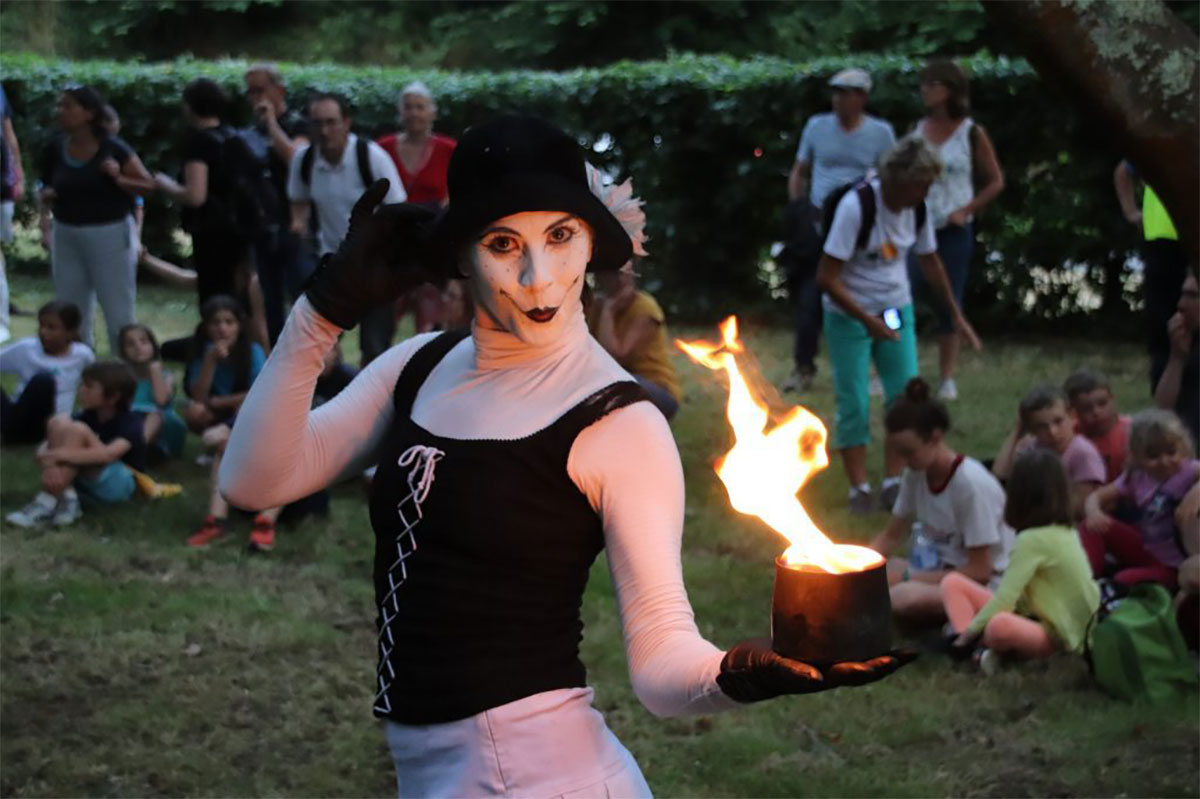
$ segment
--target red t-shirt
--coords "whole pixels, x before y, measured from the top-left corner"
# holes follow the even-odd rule
[[[429,148],[429,156],[424,165],[414,175],[407,170],[396,152],[396,144],[397,134],[391,134],[380,138],[376,141],[388,154],[394,162],[407,194],[407,201],[414,203],[442,203],[447,196],[447,172],[450,158],[457,144],[455,139],[434,133],[431,137]]]
[[[1128,415],[1120,415],[1117,421],[1106,435],[1098,438],[1087,437],[1098,451],[1104,461],[1106,472],[1106,482],[1111,482],[1123,473],[1128,449],[1128,442],[1131,419]]]

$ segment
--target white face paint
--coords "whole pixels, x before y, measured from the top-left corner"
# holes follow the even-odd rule
[[[581,219],[565,212],[521,212],[501,218],[489,225],[469,248],[468,275],[476,301],[476,323],[486,328],[505,330],[529,345],[542,346],[552,343],[579,320],[582,313],[581,295],[586,267],[592,253],[592,234],[589,226]]]

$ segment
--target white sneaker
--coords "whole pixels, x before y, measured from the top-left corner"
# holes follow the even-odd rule
[[[985,676],[990,677],[994,676],[1000,669],[1000,658],[998,654],[989,648],[983,648],[977,654],[977,663],[980,670]]]
[[[949,378],[942,381],[937,392],[937,398],[941,400],[950,401],[958,400],[958,393],[956,383],[953,378]]]
[[[213,456],[205,451],[196,456],[194,462],[197,466],[204,467],[212,466]]]
[[[51,524],[58,527],[71,525],[80,519],[82,515],[79,498],[76,496],[68,498],[66,497],[60,499],[55,509],[51,520]]]
[[[878,375],[873,375],[869,382],[869,395],[872,397],[882,397],[884,394],[884,387]]]
[[[49,523],[55,514],[57,501],[54,497],[43,491],[39,493],[36,497],[23,508],[10,513],[5,517],[8,522],[22,528],[33,528]]]

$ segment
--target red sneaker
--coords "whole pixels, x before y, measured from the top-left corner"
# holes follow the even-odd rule
[[[249,538],[248,546],[251,551],[265,552],[271,551],[274,547],[276,529],[274,521],[263,515],[259,515],[255,518]]]
[[[200,528],[187,539],[186,544],[189,548],[205,549],[212,543],[223,537],[227,531],[227,520],[208,515]]]

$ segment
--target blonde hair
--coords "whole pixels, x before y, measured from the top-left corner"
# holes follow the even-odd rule
[[[932,182],[939,178],[943,169],[943,163],[940,157],[921,137],[911,134],[899,141],[880,158],[879,171],[882,180],[889,182],[913,183],[918,182]]]
[[[1166,451],[1174,451],[1186,458],[1192,456],[1192,444],[1189,434],[1176,414],[1170,411],[1155,408],[1141,411],[1134,416],[1131,423],[1128,446],[1131,466],[1139,466],[1150,457]]]

